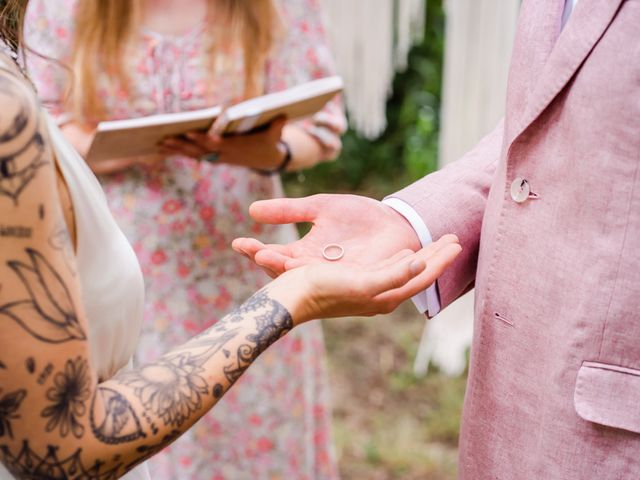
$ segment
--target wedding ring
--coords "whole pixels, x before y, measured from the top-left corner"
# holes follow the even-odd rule
[[[328,244],[323,248],[322,253],[323,257],[327,260],[332,261],[336,261],[341,259],[344,255],[344,249],[340,244],[331,243],[333,244]]]

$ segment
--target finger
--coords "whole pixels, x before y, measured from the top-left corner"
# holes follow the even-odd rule
[[[185,135],[190,141],[207,151],[217,151],[220,147],[220,136],[199,132],[189,132]]]
[[[427,246],[416,252],[421,254],[426,254],[427,257],[435,253],[445,246],[454,243],[458,243],[458,237],[453,234],[448,234],[441,236],[438,240],[434,241]]]
[[[287,119],[285,115],[280,115],[272,120],[270,128],[282,128],[286,123]]]
[[[264,249],[266,246],[257,240],[249,238],[237,238],[232,241],[232,248],[237,252],[246,257],[250,260],[255,262],[264,272],[272,278],[277,278],[282,271],[278,272],[274,271],[269,265],[264,265],[256,261],[256,255]]]
[[[257,201],[250,206],[249,211],[252,218],[258,222],[270,224],[282,224],[312,222],[315,220],[317,213],[317,200],[313,196],[294,199],[285,198]]]
[[[214,122],[210,128],[209,133],[215,135],[222,135],[228,124],[227,118],[224,114],[229,107],[232,106],[232,102],[226,102],[222,105],[222,109],[219,115]]]
[[[291,257],[275,251],[267,249],[264,249],[257,252],[254,258],[255,263],[264,268],[268,268],[278,274],[283,274],[286,270],[285,265],[287,261],[291,259]]]
[[[234,250],[247,256],[252,259],[253,259],[256,253],[266,247],[263,243],[255,239],[251,238],[238,238],[233,240],[231,245]]]
[[[282,131],[286,123],[286,117],[282,116],[279,116],[272,121],[269,127],[269,133],[275,138],[279,140],[282,134]]]
[[[368,277],[364,287],[368,296],[375,297],[382,293],[392,290],[400,288],[422,272],[426,267],[426,262],[414,256],[410,256],[398,261],[394,264],[374,272],[363,272]]]
[[[207,153],[204,149],[195,144],[191,142],[186,142],[178,139],[172,138],[173,139],[168,139],[163,142],[162,147],[167,148],[173,150],[182,154],[196,159]]]
[[[442,235],[436,242],[433,243],[445,244],[449,244],[454,243],[458,244],[459,242],[457,235],[453,234],[444,234],[446,235]]]
[[[264,272],[271,278],[274,279],[278,277],[283,272],[277,273],[270,269],[265,267],[261,267]]]
[[[372,266],[372,270],[377,270],[385,268],[396,263],[400,260],[414,254],[415,252],[409,249],[403,249],[392,256]]]
[[[429,259],[425,269],[419,274],[415,276],[403,285],[377,295],[374,299],[375,302],[381,302],[381,304],[398,304],[403,301],[430,287],[437,279],[455,259],[463,248],[458,243],[451,243],[441,249]],[[421,259],[417,261],[425,261]]]

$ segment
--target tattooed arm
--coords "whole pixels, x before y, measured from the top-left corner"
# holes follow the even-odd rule
[[[394,308],[398,303],[430,284],[460,250],[454,238],[445,239],[418,253],[405,252],[375,267],[356,269],[337,264],[306,267],[286,273],[206,331],[154,362],[100,383],[90,363],[87,328],[69,237],[64,226],[73,224],[72,213],[49,146],[45,123],[28,82],[0,63],[0,327],[0,460],[16,477],[33,479],[74,478],[97,480],[115,479],[174,440],[212,407],[265,349],[296,325],[312,318],[346,315],[369,315]]]

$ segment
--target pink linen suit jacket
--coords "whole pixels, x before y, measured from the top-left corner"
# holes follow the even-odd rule
[[[461,431],[459,469],[461,478],[472,480],[557,479],[640,479],[640,0],[581,0],[560,34],[562,0],[525,0],[522,6],[510,72],[505,120],[464,158],[393,195],[408,203],[419,213],[435,238],[450,231],[457,234],[465,250],[438,282],[443,307],[471,288],[476,286],[475,329]],[[511,183],[518,177],[526,179],[537,198],[518,203],[511,197]]]

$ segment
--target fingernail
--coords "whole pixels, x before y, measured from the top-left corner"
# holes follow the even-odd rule
[[[424,271],[426,267],[426,263],[424,261],[418,260],[414,260],[410,265],[410,273],[415,276]]]

